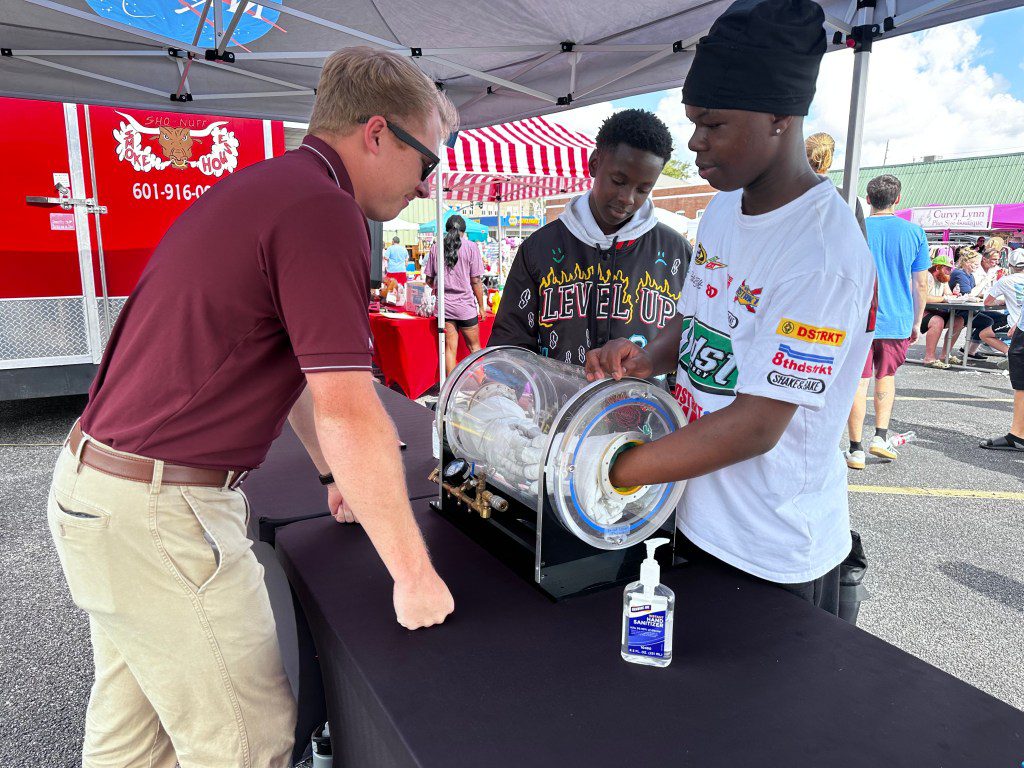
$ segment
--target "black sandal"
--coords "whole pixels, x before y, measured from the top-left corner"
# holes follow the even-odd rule
[[[1009,433],[1008,435],[987,439],[980,443],[980,447],[984,449],[1006,451],[1013,451],[1024,452],[1024,440],[1019,439]]]

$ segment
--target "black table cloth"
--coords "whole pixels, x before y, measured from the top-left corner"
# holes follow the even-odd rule
[[[622,593],[618,588],[553,604],[431,510],[422,499],[412,502],[436,566],[455,594],[456,612],[443,626],[411,632],[395,624],[391,599],[392,582],[361,528],[318,518],[289,525],[278,532],[277,553],[308,619],[323,672],[337,766],[452,768],[517,766],[745,766],[906,768],[983,768],[1020,765],[1024,755],[1024,714],[914,657],[779,590],[712,564],[692,564],[663,574],[663,581],[676,591],[674,661],[666,670],[626,664],[619,656]]]
[[[252,473],[245,481],[243,488],[253,507],[252,535],[273,545],[278,527],[293,522],[327,515],[326,492],[319,482],[316,470],[304,448],[287,423],[282,433],[272,446],[262,467]],[[439,486],[428,481],[427,476],[437,462],[431,457],[431,431],[434,413],[427,408],[390,389],[377,384],[375,388],[385,408],[394,422],[400,438],[408,447],[402,451],[410,499],[437,497]],[[367,472],[373,472],[372,457],[362,456],[356,458]]]

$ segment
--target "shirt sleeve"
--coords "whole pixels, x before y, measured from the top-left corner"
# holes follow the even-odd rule
[[[423,274],[425,278],[432,278],[436,276],[436,255],[437,247],[436,244],[431,246],[423,267]]]
[[[924,231],[922,229],[918,234],[917,252],[911,268],[911,272],[918,272],[927,270],[931,266],[927,241]]]
[[[737,393],[755,395],[819,410],[823,406],[826,393],[844,364],[863,366],[864,360],[845,361],[848,355],[858,337],[865,335],[872,296],[873,279],[860,286],[849,278],[820,271],[792,278],[776,286],[771,295],[764,296],[756,316],[754,334],[750,347],[740,363],[737,382]]]
[[[371,251],[366,221],[353,199],[337,194],[322,194],[282,211],[261,240],[259,257],[279,318],[287,333],[294,353],[303,371],[371,369],[372,345],[368,314]]]
[[[997,281],[989,288],[988,295],[994,298],[1006,297],[1005,287],[1006,277]]]
[[[530,273],[527,264],[528,256],[527,241],[523,242],[511,265],[487,346],[512,345],[522,347],[537,353],[539,349],[537,326],[539,302],[537,282]]]
[[[471,243],[473,254],[470,267],[470,278],[481,277],[484,273],[484,267],[482,255],[480,248],[475,243]]]

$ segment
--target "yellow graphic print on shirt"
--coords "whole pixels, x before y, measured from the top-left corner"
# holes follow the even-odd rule
[[[838,347],[844,344],[846,337],[846,332],[839,329],[819,327],[803,323],[784,317],[780,322],[776,330],[777,335],[808,342],[814,344],[821,344]]]
[[[698,242],[697,247],[697,252],[694,260],[694,264],[698,266],[702,266],[706,263],[708,258],[707,253],[702,243]]]

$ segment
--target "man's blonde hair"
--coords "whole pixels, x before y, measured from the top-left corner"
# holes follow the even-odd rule
[[[985,255],[987,255],[991,258],[999,259],[1005,246],[1005,240],[999,236],[993,236],[988,238],[985,244]]]
[[[976,261],[980,261],[981,257],[981,254],[975,250],[969,247],[964,247],[957,250],[957,266],[962,267],[968,264]]]
[[[830,169],[833,161],[835,146],[835,141],[829,134],[823,132],[810,135],[805,142],[805,148],[808,161],[814,171],[819,174],[826,174]]]
[[[374,115],[380,115],[393,120],[401,127],[410,130],[417,124],[425,124],[435,109],[441,120],[444,136],[457,127],[458,115],[452,103],[422,71],[407,57],[364,46],[356,46],[337,51],[328,57],[323,65],[308,131],[313,134],[344,135],[350,133],[360,121]]]

